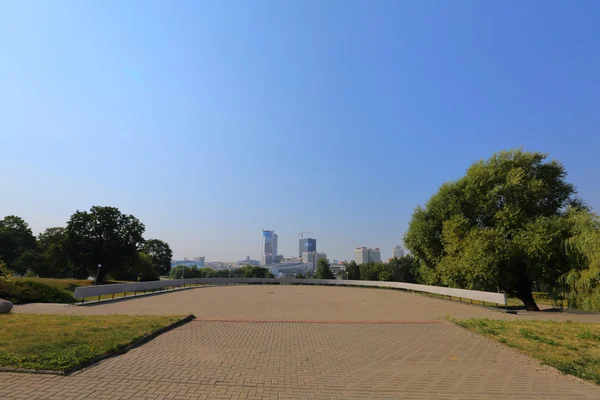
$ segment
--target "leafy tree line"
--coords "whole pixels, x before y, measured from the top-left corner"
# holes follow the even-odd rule
[[[354,261],[345,263],[345,273],[342,274],[344,278],[352,280],[390,281],[413,283],[419,282],[418,271],[418,264],[414,258],[409,254],[399,258],[394,257],[387,263],[378,262],[380,263],[371,262],[358,264]]]
[[[418,277],[421,283],[479,290],[501,290],[521,300],[528,310],[539,310],[531,292],[534,284],[543,284],[556,296],[563,294],[570,300],[570,305],[589,310],[600,310],[600,219],[576,195],[575,186],[565,181],[567,171],[558,161],[546,161],[546,154],[513,150],[495,153],[490,159],[473,164],[461,179],[443,184],[424,206],[415,209],[403,242],[415,257],[418,264]]]
[[[191,278],[270,278],[274,278],[274,275],[266,268],[257,266],[247,265],[242,267],[229,270],[230,269],[215,270],[207,267],[205,268],[199,268],[195,266],[177,265],[171,269],[170,276],[172,279]]]
[[[41,277],[86,279],[90,276],[95,276],[100,265],[98,279],[100,283],[108,277],[118,280],[158,280],[160,275],[168,275],[171,265],[172,252],[168,244],[158,239],[143,239],[145,227],[135,216],[123,214],[115,207],[94,206],[88,211],[76,211],[67,222],[66,227],[57,227],[49,228],[35,237],[27,223],[22,218],[15,216],[7,216],[0,221],[0,261],[4,263],[9,270],[21,275],[29,274]]]

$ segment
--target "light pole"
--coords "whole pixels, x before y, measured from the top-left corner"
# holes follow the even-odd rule
[[[100,264],[98,264],[97,275],[96,273],[95,283],[93,284],[97,285],[100,268],[103,266]]]

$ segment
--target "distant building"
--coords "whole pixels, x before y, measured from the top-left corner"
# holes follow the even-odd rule
[[[200,257],[195,257],[193,258],[194,262],[196,262],[198,266],[202,268],[205,267],[205,256],[198,256]]]
[[[277,255],[277,236],[273,230],[264,230],[263,228],[262,233],[261,258],[261,265],[269,265],[273,263],[273,259],[274,255]]]
[[[381,255],[379,247],[374,249],[369,249],[370,260],[368,261],[377,262],[381,262]]]
[[[338,264],[332,263],[330,266],[331,271],[334,273],[336,273],[345,270],[344,266],[340,264]]]
[[[397,245],[393,248],[393,257],[400,258],[402,258],[404,255],[404,250],[401,246]]]
[[[226,266],[224,262],[217,261],[215,262],[210,262],[206,263],[207,266],[214,269],[222,269],[226,267]]]
[[[260,264],[260,260],[254,260],[250,259],[250,256],[247,256],[245,260],[241,260],[236,263],[237,267],[245,266],[246,265],[259,266]]]
[[[369,262],[381,262],[381,256],[379,248],[374,248],[358,247],[354,249],[355,256],[355,260],[357,264],[361,264]]]
[[[304,263],[312,264],[313,262],[315,263],[320,259],[325,259],[327,258],[326,253],[321,253],[314,251],[312,252],[303,252],[302,261]]]
[[[316,239],[308,238],[303,238],[299,239],[299,257],[302,257],[304,252],[313,252],[317,251],[317,248]]]
[[[365,247],[356,247],[354,251],[355,256],[355,260],[357,264],[361,264],[365,263],[369,261],[369,250]]]

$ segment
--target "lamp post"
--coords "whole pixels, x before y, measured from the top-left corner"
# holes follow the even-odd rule
[[[100,268],[103,266],[100,264],[98,264],[97,275],[96,273],[95,283],[93,284],[97,285]]]

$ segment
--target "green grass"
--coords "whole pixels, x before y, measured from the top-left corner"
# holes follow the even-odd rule
[[[600,385],[600,324],[580,323],[568,321],[564,322],[548,321],[525,321],[521,320],[505,321],[478,318],[463,320],[449,319],[454,323],[467,329],[498,341],[529,355],[539,360],[543,363],[554,367],[563,373],[573,375]]]
[[[0,366],[41,370],[67,371],[94,358],[123,348],[150,333],[181,319],[177,316],[127,316],[121,315],[99,316],[78,316],[23,314],[2,314],[0,318]]]

